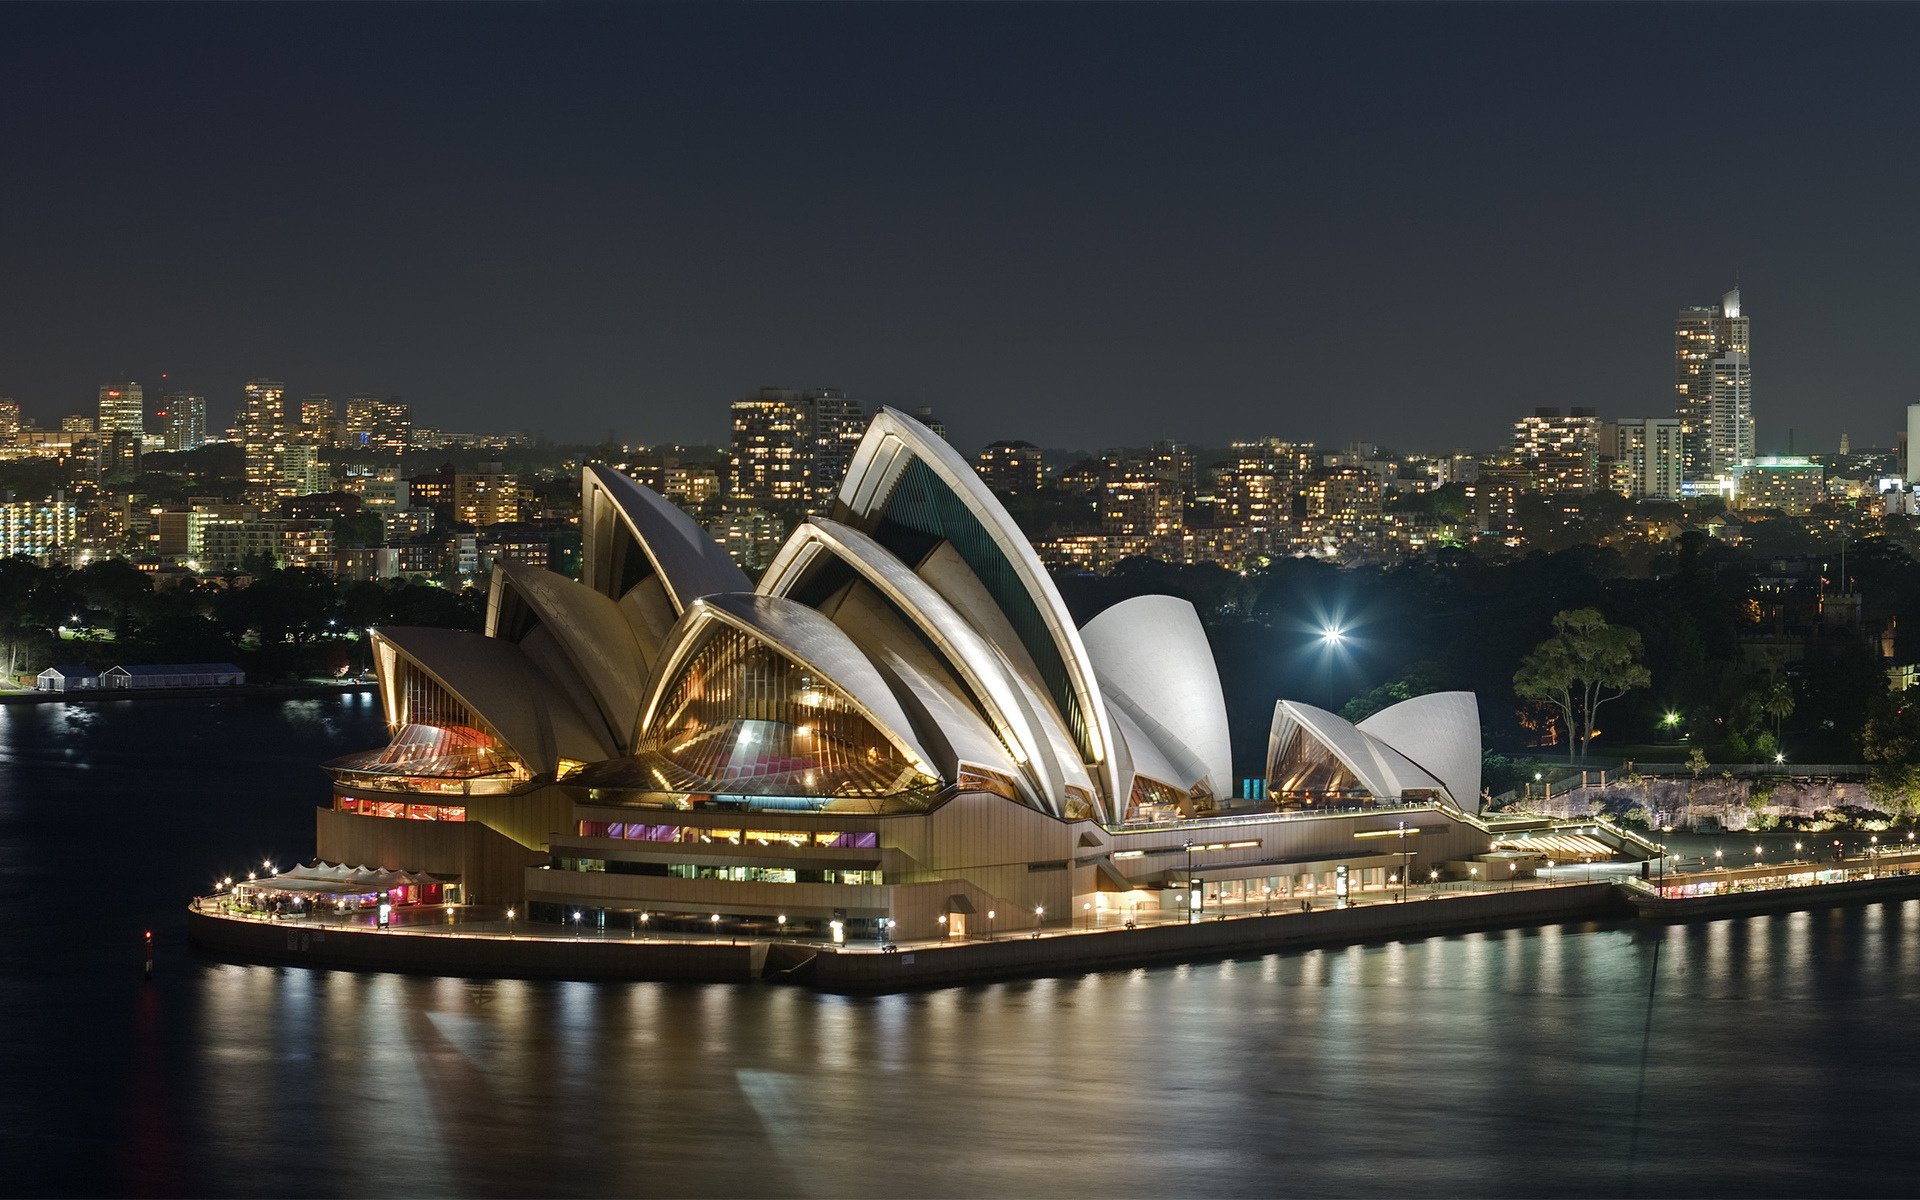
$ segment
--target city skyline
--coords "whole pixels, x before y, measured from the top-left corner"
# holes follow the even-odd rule
[[[398,394],[436,427],[508,427],[511,411],[537,400],[562,440],[712,441],[721,434],[702,405],[756,386],[836,387],[868,403],[940,410],[967,445],[1013,434],[1047,445],[1076,445],[1090,410],[1119,445],[1171,437],[1215,445],[1268,431],[1338,445],[1390,422],[1410,445],[1488,444],[1515,412],[1546,404],[1641,416],[1666,412],[1672,311],[1739,286],[1768,321],[1756,406],[1760,453],[1834,443],[1843,430],[1875,443],[1906,395],[1897,197],[1913,167],[1874,148],[1899,142],[1912,11],[1898,8],[1618,8],[1522,8],[937,9],[509,9],[373,11],[352,33],[299,10],[214,9],[188,33],[140,10],[8,9],[0,42],[17,156],[36,165],[0,203],[10,226],[37,231],[5,250],[7,326],[36,354],[8,362],[0,394],[72,411],[113,377],[205,394],[218,421],[247,379],[270,373],[303,392]],[[1671,136],[1673,114],[1721,112],[1769,135],[1742,148],[1742,182],[1707,221],[1676,206],[1674,181],[1705,171],[1696,142]],[[144,103],[57,86],[85,58]],[[143,182],[134,190],[98,187],[103,162]],[[804,86],[728,84],[790,74]]]

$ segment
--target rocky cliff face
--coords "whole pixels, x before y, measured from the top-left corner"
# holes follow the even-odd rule
[[[1576,818],[1599,814],[1636,823],[1643,814],[1645,823],[1655,829],[1713,827],[1735,831],[1772,829],[1784,821],[1853,824],[1875,820],[1891,821],[1903,814],[1906,797],[1876,798],[1864,781],[1730,779],[1708,775],[1699,780],[1634,777],[1600,786],[1578,787],[1543,802],[1535,798],[1527,808],[1550,816]]]

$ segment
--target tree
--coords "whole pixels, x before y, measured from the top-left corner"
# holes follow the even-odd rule
[[[1517,696],[1555,706],[1569,733],[1569,759],[1584,761],[1596,727],[1598,711],[1605,704],[1651,682],[1651,674],[1641,662],[1643,650],[1640,635],[1630,628],[1610,625],[1596,608],[1559,611],[1553,618],[1555,633],[1527,655],[1512,678]]]
[[[1761,710],[1773,720],[1773,735],[1776,746],[1780,739],[1782,722],[1795,710],[1795,699],[1791,688],[1785,679],[1776,676],[1764,690],[1760,698]]]

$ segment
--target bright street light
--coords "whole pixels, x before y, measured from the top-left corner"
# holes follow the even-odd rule
[[[1329,646],[1338,646],[1344,643],[1346,633],[1340,626],[1328,626],[1321,631],[1321,640]]]

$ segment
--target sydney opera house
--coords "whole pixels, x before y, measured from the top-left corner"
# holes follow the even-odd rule
[[[1038,558],[1001,505],[946,442],[901,413],[882,409],[859,444],[830,518],[801,524],[756,585],[691,519],[658,495],[604,465],[584,470],[581,579],[509,564],[495,568],[484,634],[386,627],[371,636],[390,744],[331,762],[332,803],[317,814],[320,858],[435,875],[478,904],[518,905],[532,917],[605,927],[779,929],[791,935],[957,937],[1057,923],[1118,923],[1131,915],[1273,905],[1393,886],[1483,854],[1478,713],[1470,694],[1421,696],[1356,724],[1294,701],[1276,706],[1264,775],[1236,787],[1223,694],[1206,636],[1191,605],[1164,595],[1126,600],[1077,627]]]

